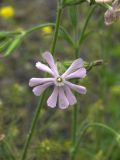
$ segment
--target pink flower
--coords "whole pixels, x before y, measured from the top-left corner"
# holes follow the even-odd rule
[[[120,7],[119,0],[115,0],[112,4],[112,6],[110,6],[110,8],[106,11],[104,16],[105,22],[106,25],[110,25],[115,21],[119,20],[120,18]]]
[[[64,109],[68,107],[70,105],[74,105],[77,101],[71,90],[73,90],[81,94],[85,94],[86,93],[86,89],[85,87],[74,84],[68,81],[69,79],[78,78],[82,79],[83,78],[86,76],[86,70],[83,65],[83,60],[80,58],[75,60],[71,65],[66,71],[64,74],[60,75],[54,61],[53,57],[50,52],[45,52],[43,55],[43,57],[48,64],[48,66],[40,62],[38,62],[36,63],[36,67],[40,70],[48,73],[53,77],[49,78],[31,78],[29,82],[29,86],[32,87],[33,87],[33,92],[36,96],[40,96],[49,86],[54,86],[54,89],[47,101],[47,105],[52,108],[56,107],[58,105],[59,108]]]

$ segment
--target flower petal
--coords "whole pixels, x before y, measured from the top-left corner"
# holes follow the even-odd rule
[[[116,9],[120,7],[119,0],[114,0],[114,2],[112,4],[113,9]]]
[[[51,95],[50,96],[47,101],[47,105],[52,108],[56,107],[58,95],[58,87],[55,86],[53,91]]]
[[[86,90],[87,91],[85,87],[78,85],[76,85],[70,82],[66,81],[64,82],[72,89],[81,94],[86,94]]]
[[[73,105],[77,103],[76,97],[74,96],[71,90],[68,86],[65,86],[64,89],[65,93],[70,105]]]
[[[80,58],[74,61],[73,62],[71,65],[62,76],[64,78],[68,75],[72,73],[73,72],[74,72],[78,69],[82,67],[83,67],[84,63],[82,59]]]
[[[106,11],[104,15],[105,25],[111,25],[113,22],[113,11],[114,10],[110,9]]]
[[[42,71],[47,72],[52,75],[54,76],[54,74],[50,68],[46,65],[41,63],[42,62],[37,62],[36,65],[37,68]]]
[[[86,75],[86,69],[84,68],[80,68],[80,69],[66,76],[66,79],[79,78],[84,78]]]
[[[29,82],[29,86],[32,87],[43,84],[47,82],[53,82],[54,80],[54,78],[31,78]]]
[[[45,90],[46,88],[53,84],[53,82],[50,82],[46,83],[42,85],[37,86],[33,88],[33,91],[36,96],[40,96]]]
[[[58,101],[59,105],[59,108],[64,109],[65,109],[69,106],[69,102],[64,92],[64,89],[61,87],[59,87],[59,103]]]
[[[56,76],[60,75],[58,73],[58,71],[54,61],[52,54],[49,52],[45,52],[43,55],[43,57],[46,61],[50,67],[52,71],[53,71]]]

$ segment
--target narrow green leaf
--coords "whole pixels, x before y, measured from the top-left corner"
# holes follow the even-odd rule
[[[15,39],[14,41],[13,39],[13,41],[5,53],[4,55],[3,53],[3,57],[5,57],[11,55],[15,50],[21,43],[23,39],[24,36],[21,34],[22,35],[18,35]]]
[[[15,160],[15,157],[13,152],[12,151],[10,146],[9,145],[5,140],[1,140],[0,143],[0,159],[7,160]]]
[[[12,39],[10,38],[8,39],[7,39],[0,44],[0,53],[6,50],[12,41]]]
[[[77,8],[75,6],[71,6],[69,9],[69,13],[70,19],[74,28],[76,28],[77,22]]]
[[[61,38],[67,41],[67,43],[73,46],[74,44],[74,43],[71,37],[68,32],[64,29],[65,30],[61,29],[63,30],[59,30],[59,38]]]
[[[5,39],[9,37],[15,36],[16,35],[21,33],[17,31],[1,31],[0,34],[0,41]]]

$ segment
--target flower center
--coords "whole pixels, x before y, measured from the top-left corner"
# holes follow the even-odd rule
[[[64,79],[62,77],[58,76],[59,77],[56,77],[54,82],[56,86],[64,86]]]
[[[61,77],[57,77],[56,81],[59,83],[63,82],[63,79]]]

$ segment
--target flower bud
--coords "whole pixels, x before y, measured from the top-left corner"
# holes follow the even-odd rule
[[[114,0],[95,0],[96,3],[110,3]]]
[[[94,0],[94,3],[110,3],[114,0]],[[90,3],[92,3],[93,0],[86,0]]]
[[[107,26],[112,24],[114,22],[119,20],[120,18],[120,5],[119,0],[115,0],[112,4],[112,6],[109,6],[108,10],[106,11],[104,15],[105,23]]]

